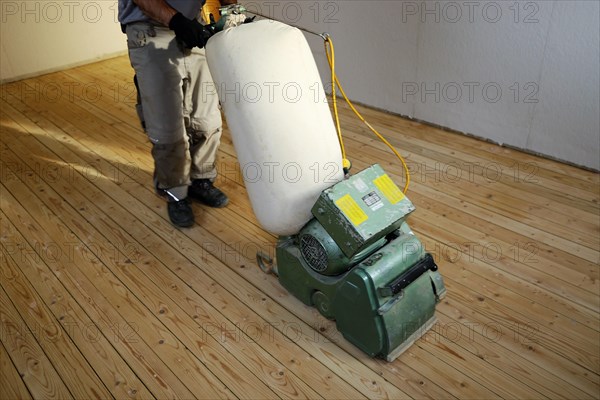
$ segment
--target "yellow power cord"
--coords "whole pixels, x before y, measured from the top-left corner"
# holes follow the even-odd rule
[[[342,153],[343,165],[344,169],[349,169],[350,165],[350,161],[346,157],[346,153],[342,135],[337,106],[336,90],[336,86],[338,86],[341,94],[347,103],[356,115],[382,142],[388,146],[401,162],[404,169],[406,180],[403,193],[407,193],[410,182],[410,171],[404,159],[394,147],[358,112],[346,95],[340,82],[335,72],[335,52],[333,43],[329,35],[323,35],[324,40],[325,52],[331,69],[332,83],[332,89],[333,107],[337,131]]]

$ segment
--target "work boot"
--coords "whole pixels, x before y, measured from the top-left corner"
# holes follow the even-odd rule
[[[210,207],[219,208],[225,207],[229,201],[228,197],[219,189],[214,186],[212,181],[208,179],[194,179],[188,189],[188,195],[193,199]]]
[[[167,204],[168,210],[168,214],[171,221],[174,225],[181,228],[185,228],[190,227],[194,225],[194,215],[188,198],[178,201],[169,201]]]

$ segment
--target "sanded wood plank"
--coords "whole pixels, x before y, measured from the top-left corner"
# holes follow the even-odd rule
[[[1,266],[3,275],[14,277],[16,284],[10,284],[9,288],[30,286],[38,292],[39,297],[36,301],[44,302],[55,319],[52,323],[56,325],[60,324],[82,353],[115,398],[133,398],[148,399],[153,397],[145,386],[138,379],[123,359],[119,357],[97,324],[84,314],[80,307],[71,297],[70,293],[60,284],[55,276],[49,272],[47,265],[43,260],[47,260],[51,263],[56,262],[68,255],[59,254],[48,247],[34,257],[26,257],[25,254],[35,254],[34,249],[27,245],[23,238],[13,236],[10,252],[3,248],[3,253],[7,262]],[[17,229],[13,226],[9,227],[5,217],[1,224],[3,231],[9,230],[14,235]],[[113,326],[107,337],[115,337],[120,327]],[[17,261],[21,265],[21,269],[17,265]]]
[[[35,333],[37,340],[53,362],[74,395],[83,397],[83,393],[88,398],[103,398],[112,397],[109,391],[101,382],[95,372],[75,346],[70,336],[52,316],[44,302],[17,270],[15,265],[8,262],[2,264],[2,272],[4,277],[11,276],[7,279],[3,279],[2,286],[5,291],[18,310],[31,331]]]
[[[191,389],[194,395],[204,398],[226,398],[235,397],[187,348],[171,331],[157,320],[140,304],[136,300],[135,295],[131,295],[118,279],[101,263],[99,258],[107,258],[114,253],[115,249],[108,247],[101,241],[94,242],[95,248],[92,253],[96,261],[92,263],[88,263],[91,268],[86,268],[81,271],[90,279],[94,281],[95,286],[111,297],[111,302],[131,324],[136,324],[139,328],[139,332],[151,336],[157,352],[169,360],[170,365],[179,368],[178,374]],[[32,218],[53,221],[51,225],[45,227],[58,243],[69,243],[69,238],[64,235],[64,230],[69,230],[53,216],[45,206],[39,203],[32,203],[31,196],[26,196],[27,192],[22,186],[18,187],[8,181],[7,186],[19,195],[19,201],[33,213]],[[83,253],[75,251],[73,259],[76,265],[85,264]],[[114,260],[127,266],[127,260]],[[6,193],[1,193],[4,197],[15,201]],[[40,214],[38,210],[46,210],[45,214]],[[54,197],[53,201],[59,200]]]
[[[141,130],[140,123],[135,108],[137,94],[133,80],[133,74],[122,74],[111,73],[104,68],[100,67],[93,70],[86,68],[79,68],[63,71],[55,79],[64,79],[64,82],[72,81],[83,85],[93,85],[98,88],[103,93],[91,105],[95,109],[106,110],[110,110],[110,113],[101,113],[100,116],[103,120],[109,123],[116,121],[119,123],[128,123],[139,132],[142,139],[145,135]],[[82,101],[86,100],[83,91],[74,93],[74,96]]]
[[[456,238],[447,242],[464,249],[475,258],[491,263],[498,268],[522,277],[535,277],[532,282],[541,287],[547,288],[562,296],[587,307],[591,310],[595,310],[597,299],[593,290],[597,283],[595,276],[597,272],[591,263],[581,260],[579,271],[574,271],[569,275],[569,264],[577,260],[570,260],[568,255],[562,262],[558,255],[549,260],[546,251],[554,253],[558,251],[538,240],[531,240],[524,236],[510,233],[489,223],[486,219],[462,214],[446,206],[443,201],[412,192],[412,197],[422,205],[420,212],[424,215],[438,215],[439,226],[456,233]],[[456,229],[458,219],[468,223]]]
[[[193,378],[189,383],[190,383],[192,387],[199,385],[201,385],[197,387],[202,387],[202,381],[203,380],[199,379],[202,375],[198,375],[194,377]],[[205,395],[210,395],[211,391],[207,390],[206,387],[211,387],[204,385],[205,389],[199,391],[197,392],[202,393]],[[215,388],[219,385],[211,385]],[[153,329],[151,331],[153,332],[157,329]],[[171,356],[176,356],[176,354],[174,354]],[[170,355],[172,354],[170,352],[169,355]],[[180,362],[181,364],[181,359]]]
[[[522,280],[513,274],[512,270],[529,261],[535,260],[526,247],[522,248],[522,254],[504,256],[512,261],[510,267],[503,268],[498,257],[490,258],[474,254],[473,245],[460,245],[468,240],[469,236],[458,235],[455,231],[448,230],[449,226],[434,226],[428,222],[436,216],[422,210],[412,217],[411,225],[416,232],[425,237],[424,241],[442,266],[448,266],[449,276],[466,281],[472,281],[482,294],[494,293],[493,298],[499,298],[517,312],[527,317],[530,321],[546,325],[551,330],[569,337],[576,337],[582,342],[583,346],[595,344],[592,339],[593,335],[598,334],[598,315],[597,311],[570,302],[563,297],[553,295],[544,289],[544,282],[539,280],[540,276],[530,282]]]
[[[0,322],[2,326],[2,333],[1,340],[29,391],[34,398],[59,399],[73,399],[73,396],[40,346],[34,335],[20,315],[4,290],[0,286]]]
[[[578,353],[597,356],[599,344],[597,339],[600,332],[586,325],[586,321],[594,319],[594,315],[586,315],[587,320],[577,320],[574,316],[578,310],[573,310],[572,316],[558,314],[555,310],[547,306],[548,300],[541,296],[538,300],[546,300],[542,302],[530,300],[517,291],[510,287],[511,280],[504,285],[497,284],[513,277],[498,273],[493,267],[483,261],[471,259],[469,253],[453,252],[452,259],[446,258],[447,254],[440,251],[435,257],[444,272],[444,277],[459,282],[465,286],[474,288],[477,292],[485,298],[498,302],[501,307],[511,310],[511,315],[516,315],[514,323],[523,323],[527,321],[523,328],[529,327],[533,330],[543,330],[554,337],[566,339],[575,339],[571,345],[576,347]],[[428,248],[441,248],[444,244],[437,239],[441,236],[439,229],[427,227],[425,222],[413,218],[413,226]],[[494,279],[487,278],[485,274],[479,275],[473,271],[490,271],[489,276]],[[517,317],[521,322],[516,321]]]
[[[458,257],[463,257],[475,263],[479,261],[489,266],[483,269],[471,269],[475,273],[484,275],[503,274],[511,275],[510,280],[520,281],[528,285],[531,289],[519,292],[534,301],[540,291],[549,293],[567,306],[563,315],[573,318],[596,330],[598,329],[597,310],[597,297],[592,293],[582,290],[578,291],[576,286],[568,284],[552,275],[533,268],[529,268],[530,264],[539,264],[544,265],[544,261],[538,258],[535,245],[528,242],[515,242],[514,248],[500,240],[482,233],[470,227],[463,226],[457,231],[455,223],[439,218],[437,226],[429,223],[429,217],[437,215],[429,213],[425,208],[415,214],[414,222],[415,228],[421,231],[428,230],[435,233],[441,244],[433,246],[439,255],[451,263]],[[490,244],[502,250],[501,255],[475,251],[475,246],[485,246]],[[566,310],[579,310],[576,315],[572,315]],[[465,256],[457,255],[457,251],[463,252]],[[530,311],[525,308],[524,312]],[[501,244],[505,249],[500,248]],[[558,310],[551,307],[554,311]]]
[[[141,299],[152,309],[157,309],[161,320],[180,338],[187,338],[184,342],[188,349],[200,348],[206,354],[205,358],[222,366],[224,371],[240,382],[239,392],[242,397],[245,393],[250,398],[259,394],[263,397],[269,395],[271,390],[260,392],[256,389],[241,384],[246,382],[256,386],[256,378],[263,378],[251,376],[244,378],[244,374],[249,374],[248,370],[232,356],[243,352],[245,347],[243,341],[237,347],[229,348],[230,352],[225,354],[227,362],[219,361],[219,343],[214,337],[215,333],[211,331],[211,336],[196,332],[203,326],[189,327],[203,322],[193,320],[191,315],[187,316],[191,321],[186,321],[186,316],[179,312],[177,302],[187,302],[192,304],[196,301],[204,304],[204,300],[196,300],[190,290],[186,297],[185,282],[179,282],[181,289],[175,292],[183,292],[179,298],[171,301],[165,296],[151,296],[146,293],[160,293],[160,288],[147,281],[147,272],[137,270],[138,265],[149,271],[161,271],[164,266],[151,264],[149,256],[144,257],[144,250],[124,232],[118,233],[116,241],[112,243],[115,249],[119,249],[121,254],[112,254],[106,246],[103,238],[84,228],[85,224],[81,223],[73,228],[76,233],[92,241],[98,249],[99,254],[110,254],[124,261],[127,267],[128,274],[121,274],[113,269],[116,275],[127,286],[135,289]],[[272,389],[279,391],[281,396],[289,398],[300,397],[317,398],[318,394],[304,384],[296,379],[294,375],[289,376],[281,373],[281,368],[274,359],[265,359],[264,355],[245,350],[251,354],[243,359],[247,365],[264,372],[263,377],[273,377],[272,381],[264,382]],[[100,230],[105,221],[94,216],[99,215],[87,199],[78,199],[76,193],[67,186],[61,186],[63,180],[53,182],[60,191],[69,193],[78,209],[85,212],[88,208],[91,216],[89,223]],[[54,189],[40,183],[38,191],[42,191],[49,195]],[[174,281],[162,278],[164,287],[173,287]],[[65,216],[70,214],[68,210],[58,209],[56,213]],[[233,389],[239,385],[231,381],[227,386]],[[114,226],[108,226],[105,232],[115,232]],[[123,251],[129,247],[133,247],[134,251]],[[215,309],[206,311],[208,313],[217,313]],[[225,341],[226,344],[233,344],[233,341]],[[71,216],[76,221],[79,216]],[[211,346],[217,349],[211,351]],[[233,331],[235,326],[231,325]]]
[[[113,333],[113,343],[127,361],[136,371],[139,376],[144,379],[146,386],[154,393],[157,398],[192,398],[192,393],[186,389],[167,367],[158,360],[151,348],[147,347],[139,336],[137,326],[124,319],[119,318],[117,314],[104,304],[102,296],[90,289],[93,285],[86,285],[84,281],[72,278],[69,270],[54,265],[52,271],[66,288],[77,298],[81,298],[79,303],[93,319],[104,327],[104,331]],[[26,251],[34,249],[5,217],[1,222],[2,231],[10,241]],[[93,254],[85,252],[87,258]],[[35,246],[40,242],[34,242]]]
[[[111,398],[112,396],[106,387],[99,379],[97,375],[63,328],[52,316],[43,302],[31,287],[14,271],[7,271],[9,278],[4,278],[1,283],[3,288],[20,313],[21,316],[52,363],[73,395],[80,398]],[[7,188],[3,187],[2,200],[10,202],[15,200],[5,193]],[[9,264],[3,262],[3,270]],[[20,214],[18,219],[24,218]]]
[[[24,383],[21,376],[15,366],[12,362],[3,344],[0,342],[0,399],[4,399],[8,400],[13,399],[32,399],[32,397]]]
[[[511,348],[525,358],[573,385],[578,390],[585,392],[589,396],[595,396],[599,388],[598,374],[595,366],[589,365],[583,367],[556,354],[550,349],[542,345],[539,336],[539,331],[531,331],[527,325],[516,325],[524,328],[522,332],[517,331],[517,337],[512,331],[507,335],[496,333],[498,343],[505,347]],[[504,320],[498,318],[497,312],[483,312],[482,307],[472,308],[464,304],[470,302],[480,302],[472,293],[457,291],[452,301],[440,307],[447,313],[464,324],[485,327],[494,332],[505,332],[511,328]],[[449,286],[456,288],[453,284]]]
[[[489,326],[471,325],[446,314],[446,310],[440,307],[437,311],[438,323],[416,345],[421,346],[441,358],[445,357],[454,365],[453,359],[463,359],[462,365],[466,364],[464,368],[475,376],[485,375],[481,380],[492,380],[491,386],[498,385],[507,385],[503,388],[510,393],[506,397],[535,398],[539,397],[556,398],[586,398],[590,396],[575,386],[548,372],[535,363],[524,358],[519,354],[501,346],[496,340],[499,334],[495,329],[498,325]],[[473,356],[491,364],[495,368],[509,375],[510,379],[504,377],[497,381],[497,373],[489,373],[489,368],[480,368],[481,361],[470,361]],[[520,335],[504,331],[500,334],[510,336],[512,340],[525,342],[531,333],[524,329]],[[516,396],[515,390],[528,390],[521,388],[523,384],[538,392],[538,395]],[[515,385],[511,380],[518,381],[522,383]]]

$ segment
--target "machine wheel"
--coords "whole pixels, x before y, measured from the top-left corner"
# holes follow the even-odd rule
[[[313,304],[323,316],[329,319],[333,319],[334,317],[331,307],[331,304],[329,299],[324,293],[319,291],[315,291],[312,296],[312,302]]]

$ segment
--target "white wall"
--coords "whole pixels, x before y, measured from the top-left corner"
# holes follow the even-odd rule
[[[241,1],[250,8],[284,21],[332,34],[336,47],[338,73],[350,97],[359,102],[492,140],[600,170],[600,70],[599,59],[600,1],[433,1],[358,0],[353,1]],[[325,80],[328,81],[321,39],[308,35]]]
[[[546,43],[543,68],[540,73],[540,101],[535,108],[527,143],[527,148],[595,168],[600,170],[600,130],[599,125],[600,69],[599,64],[600,56],[599,49],[600,3],[594,1],[587,3],[581,2],[577,4],[562,2],[555,5]]]
[[[22,1],[0,0],[0,80],[5,82],[56,70],[126,52],[126,42],[116,19],[117,11],[117,0],[81,1]]]

